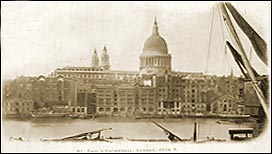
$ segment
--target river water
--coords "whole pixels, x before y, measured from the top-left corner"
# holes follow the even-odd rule
[[[8,139],[11,137],[22,137],[30,141],[36,141],[40,142],[41,138],[45,139],[56,138],[60,138],[80,133],[85,132],[107,128],[112,128],[112,130],[103,132],[103,136],[108,137],[124,137],[132,139],[168,139],[164,133],[160,128],[153,124],[151,120],[138,120],[116,119],[34,119],[22,120],[6,119],[2,121],[4,139]],[[154,120],[173,132],[177,135],[182,138],[190,138],[193,136],[194,126],[194,122],[198,122],[198,139],[203,139],[207,137],[207,136],[212,137],[224,139],[230,142],[230,137],[228,132],[229,128],[243,128],[254,127],[255,123],[248,123],[238,124],[232,123],[224,124],[220,124],[216,122],[218,119],[189,118],[187,118],[181,119],[158,119]]]

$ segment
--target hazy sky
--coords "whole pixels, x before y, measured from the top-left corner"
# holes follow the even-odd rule
[[[159,32],[166,41],[170,52],[172,56],[172,68],[177,71],[194,72],[204,72],[206,67],[206,63],[208,47],[209,29],[211,21],[211,14],[216,2],[113,2],[26,2],[1,2],[1,55],[2,78],[11,78],[21,75],[32,75],[47,74],[53,71],[57,68],[67,66],[90,66],[93,49],[96,48],[100,57],[103,46],[106,45],[110,56],[111,70],[130,70],[137,71],[139,68],[139,56],[142,51],[144,41],[151,35],[154,17],[157,17]],[[219,16],[216,7],[212,26],[211,45],[208,63],[208,74],[229,74],[232,68],[236,75],[241,74],[228,50],[225,57]],[[270,32],[271,25],[270,20],[271,6],[270,2],[233,2],[233,4],[246,19],[259,33],[269,44]],[[259,59],[253,50],[251,57],[252,64],[260,74],[267,74],[268,68]],[[236,28],[245,45],[246,52],[249,54],[249,42],[237,26]],[[225,25],[223,25],[223,32],[226,39],[228,36]]]

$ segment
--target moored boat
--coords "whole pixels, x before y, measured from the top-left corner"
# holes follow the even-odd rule
[[[219,117],[222,118],[249,118],[252,116],[248,115],[233,115],[223,114],[219,114]]]

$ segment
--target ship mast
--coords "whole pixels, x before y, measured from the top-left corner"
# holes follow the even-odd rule
[[[251,82],[254,89],[256,93],[266,115],[267,117],[269,114],[268,108],[264,96],[260,89],[256,83],[257,83],[254,75],[252,70],[250,66],[251,66],[249,61],[247,58],[243,47],[237,33],[235,29],[227,12],[225,4],[225,3],[220,2],[222,3],[219,3],[220,9],[221,9],[224,20],[227,25],[227,27],[231,33],[234,39],[238,46],[239,51],[240,49],[242,60],[243,60],[247,71],[248,71],[249,77],[252,82]]]

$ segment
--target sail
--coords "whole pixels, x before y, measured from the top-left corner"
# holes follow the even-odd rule
[[[231,44],[229,41],[226,41],[226,43],[232,54],[235,60],[243,74],[246,78],[249,78],[248,74],[245,72],[249,72],[247,71],[241,56],[237,51]],[[251,67],[252,70],[255,77],[258,77],[259,75],[254,68]]]
[[[256,53],[259,57],[266,65],[268,64],[267,53],[267,45],[263,38],[260,37],[260,36],[249,24],[239,13],[233,6],[232,4],[228,2],[229,3],[225,3],[226,6],[232,15],[234,19],[238,25],[246,35],[249,39]]]
[[[269,115],[269,112],[268,107],[266,103],[267,101],[264,96],[261,90],[256,83],[255,75],[254,74],[249,61],[246,56],[246,54],[236,31],[233,25],[226,9],[225,3],[219,3],[220,9],[222,13],[222,15],[228,29],[232,35],[234,39],[238,46],[239,50],[241,53],[242,59],[244,63],[249,76],[251,81],[252,81],[251,83],[255,92],[256,93],[261,104],[266,115]]]

